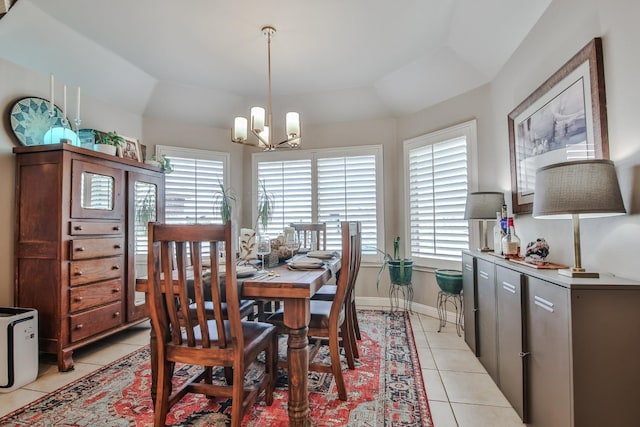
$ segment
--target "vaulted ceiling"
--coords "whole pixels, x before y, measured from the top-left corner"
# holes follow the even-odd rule
[[[274,125],[288,111],[299,111],[303,123],[325,123],[395,117],[410,114],[489,82],[498,72],[552,0],[328,0],[313,2],[306,0],[197,0],[181,1],[159,0],[19,0],[0,22],[0,57],[47,75],[52,72],[60,82],[83,88],[83,92],[145,117],[176,120],[229,128],[235,115],[247,115],[251,105],[267,105],[267,44],[260,28],[270,24],[278,30],[272,42],[272,74]]]

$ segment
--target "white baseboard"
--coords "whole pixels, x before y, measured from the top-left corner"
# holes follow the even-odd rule
[[[385,297],[356,297],[356,307],[362,309],[382,309],[391,310],[391,306],[389,298]],[[432,317],[436,319],[439,319],[437,308],[418,303],[413,302],[411,306],[413,312],[417,314],[421,314]],[[456,316],[454,312],[446,311],[447,321],[449,323],[455,324]]]

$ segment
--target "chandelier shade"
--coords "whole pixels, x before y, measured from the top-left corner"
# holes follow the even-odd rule
[[[276,143],[272,142],[272,135],[270,131],[272,128],[272,100],[271,77],[271,40],[277,30],[271,26],[266,26],[262,28],[262,32],[267,38],[268,64],[268,102],[267,109],[260,107],[252,107],[250,110],[250,119],[243,117],[236,117],[231,132],[231,138],[232,142],[262,148],[266,151],[272,151],[281,147],[298,148],[301,142],[301,130],[299,113],[295,112],[287,112],[285,116],[285,121],[286,139]],[[249,139],[250,133],[255,137],[255,141]]]

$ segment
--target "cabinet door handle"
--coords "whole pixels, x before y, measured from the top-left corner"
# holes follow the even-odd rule
[[[524,358],[530,355],[530,352],[520,352],[519,355],[519,357]]]
[[[465,269],[468,271],[473,271],[472,266],[469,264],[465,263]]]
[[[507,282],[503,281],[502,284],[503,289],[514,294],[516,293],[516,287],[513,285]]]
[[[79,252],[84,252],[85,250],[85,248],[83,247],[80,247],[76,248],[76,251]]]
[[[480,271],[479,273],[480,277],[484,279],[488,279],[489,277],[488,273],[484,272],[485,271]]]
[[[475,313],[476,312],[478,312],[478,308],[475,308],[471,311]]]
[[[554,304],[551,302],[543,298],[536,295],[534,297],[534,304],[552,313],[554,312]]]
[[[83,328],[83,324],[78,324],[77,326],[76,324],[76,329],[80,330],[81,329]]]

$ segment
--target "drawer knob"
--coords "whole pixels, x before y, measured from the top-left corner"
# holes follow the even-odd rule
[[[73,228],[78,231],[82,231],[83,229],[83,227],[79,225],[77,225]]]
[[[85,250],[85,248],[83,247],[80,247],[76,248],[76,251],[79,252],[84,252]]]
[[[76,298],[75,296],[75,301],[78,302],[79,302],[83,301],[83,297],[77,296]]]
[[[117,288],[113,288],[112,292],[115,293],[116,293],[120,292],[120,288],[116,287]]]
[[[74,275],[79,276],[83,275],[83,274],[82,270],[76,270],[74,273]]]
[[[113,265],[112,268],[114,270],[119,270],[120,268],[120,266],[118,265]]]
[[[120,312],[118,311],[114,313],[113,317],[116,318],[120,316]]]
[[[118,231],[120,230],[120,226],[114,226],[113,229],[114,231]]]
[[[76,329],[78,329],[78,330],[83,328],[83,324],[78,324],[77,326],[76,324]]]
[[[119,244],[115,244],[114,247],[116,249],[120,249],[121,247],[121,245]]]

